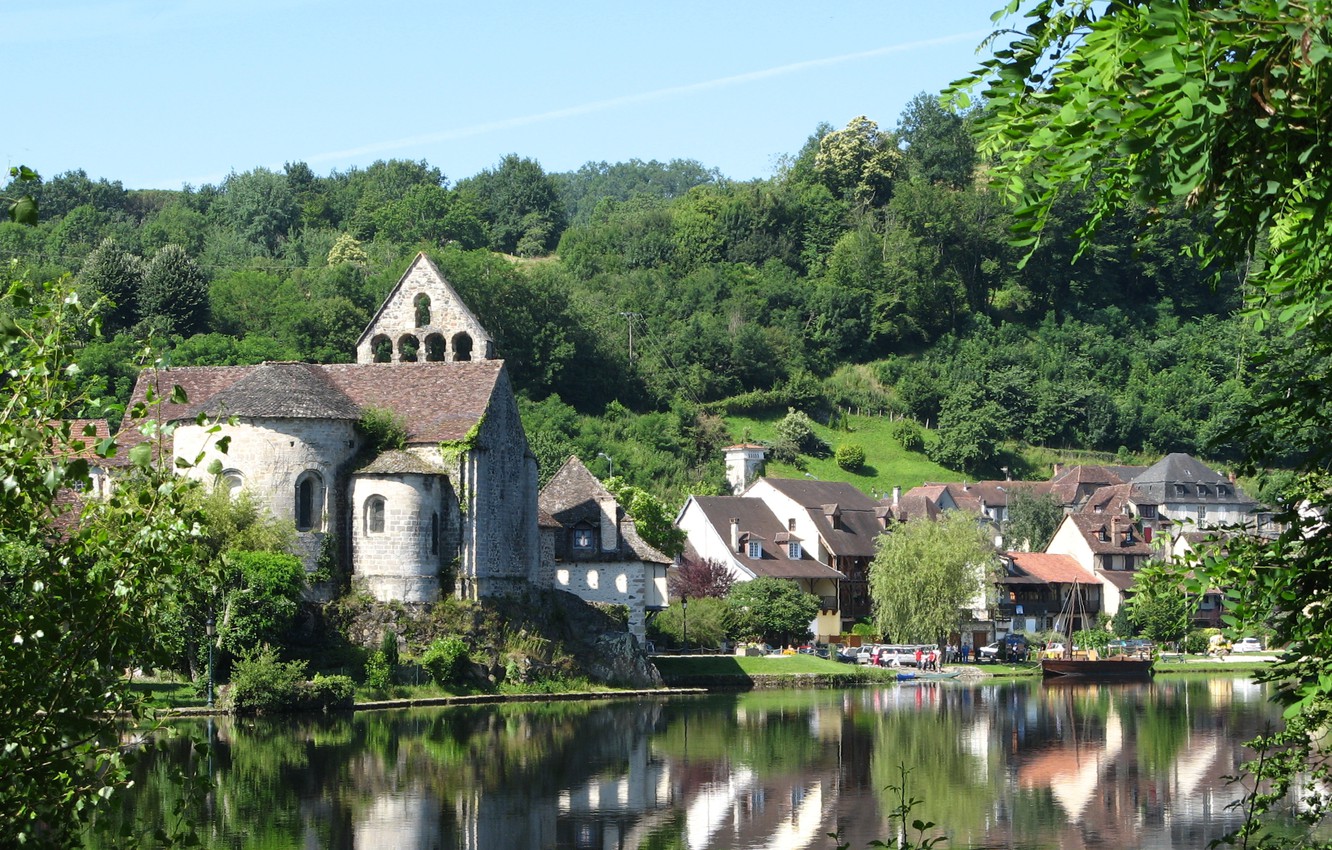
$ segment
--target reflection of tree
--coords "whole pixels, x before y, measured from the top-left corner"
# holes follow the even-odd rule
[[[963,690],[923,683],[910,687],[899,687],[896,693],[906,698],[888,706],[876,719],[870,771],[872,786],[878,794],[880,813],[887,813],[897,802],[889,786],[900,783],[902,766],[908,771],[908,795],[924,800],[913,816],[938,823],[953,845],[968,846],[962,836],[981,835],[993,802],[1002,789],[1002,772],[986,768],[1001,761],[983,759],[965,748],[976,718],[956,703]]]

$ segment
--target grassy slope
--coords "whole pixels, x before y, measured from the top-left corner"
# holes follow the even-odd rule
[[[851,416],[849,420],[851,431],[831,430],[816,423],[816,431],[834,450],[840,445],[853,443],[862,447],[866,454],[866,465],[856,474],[839,468],[831,456],[823,459],[805,458],[806,466],[804,471],[769,459],[767,466],[767,475],[783,478],[801,478],[805,472],[820,480],[848,482],[870,495],[889,495],[894,486],[900,486],[903,492],[926,482],[962,481],[966,476],[933,463],[924,454],[905,451],[888,433],[893,421],[885,417]],[[770,442],[776,439],[776,426],[782,417],[776,416],[763,420],[741,416],[731,416],[726,419],[732,434],[738,441],[752,440]]]

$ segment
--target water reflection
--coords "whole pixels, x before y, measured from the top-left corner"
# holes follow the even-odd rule
[[[1256,735],[1276,712],[1247,680],[1210,679],[1137,685],[1052,687],[1031,683],[969,687],[947,682],[860,690],[762,693],[611,703],[565,703],[388,712],[294,721],[217,721],[211,760],[204,760],[183,741],[173,741],[166,752],[189,771],[212,772],[218,787],[189,809],[204,823],[206,847],[455,848],[627,848],[830,848],[833,830],[854,847],[890,837],[887,814],[898,800],[890,789],[906,771],[909,795],[924,801],[914,814],[938,822],[954,847],[1199,847],[1235,827],[1237,817],[1225,807],[1240,793],[1220,780],[1248,756],[1240,743]],[[128,811],[150,822],[166,819],[178,792],[163,780],[163,761],[145,759],[138,767],[139,789],[125,803]]]

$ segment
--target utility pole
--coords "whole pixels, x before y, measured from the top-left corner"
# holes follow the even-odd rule
[[[636,312],[626,311],[620,311],[619,316],[626,318],[628,329],[628,354],[629,364],[632,366],[634,359],[633,334],[634,320],[642,314]]]

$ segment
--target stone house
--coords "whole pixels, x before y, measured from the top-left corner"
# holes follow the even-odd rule
[[[433,601],[445,590],[467,599],[516,592],[528,586],[539,566],[536,465],[526,440],[504,363],[494,358],[491,340],[433,264],[420,253],[396,285],[360,339],[356,364],[265,363],[257,366],[168,368],[144,371],[137,382],[132,401],[170,397],[173,385],[185,389],[186,402],[161,404],[155,416],[174,427],[167,439],[172,458],[191,462],[183,474],[210,480],[209,466],[216,460],[222,485],[253,492],[275,516],[295,521],[300,557],[311,572],[330,558],[381,601]],[[364,412],[388,411],[405,424],[406,445],[374,456],[358,424]]]
[[[627,608],[629,631],[641,641],[645,641],[648,615],[664,609],[668,605],[667,571],[673,560],[648,544],[639,535],[633,518],[577,457],[571,456],[540,491],[538,503],[542,515],[543,573],[549,577],[548,585],[573,593],[588,602],[623,605]]]

